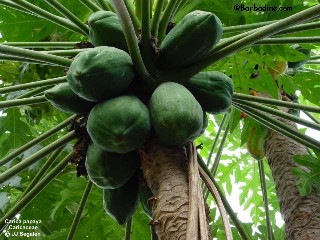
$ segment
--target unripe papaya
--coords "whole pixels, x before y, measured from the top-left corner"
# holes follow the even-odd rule
[[[201,135],[204,133],[206,128],[207,128],[208,124],[208,119],[207,115],[205,111],[203,111],[203,126],[201,131],[200,134]]]
[[[150,105],[150,115],[152,124],[156,134],[161,141],[166,144],[176,146],[183,145],[190,141],[192,141],[197,137],[198,137],[203,127],[203,112],[200,105],[190,91],[180,84],[172,82],[166,82],[158,86],[151,96]]]
[[[87,130],[93,142],[106,151],[118,153],[128,153],[140,147],[146,140],[149,134],[150,128],[150,123],[149,112],[146,106],[135,96],[127,96],[123,95],[98,104],[92,109],[89,115],[87,123]]]
[[[88,19],[89,31],[89,38],[94,46],[108,46],[115,47],[122,50],[126,51],[127,47],[126,40],[119,20],[116,14],[110,11],[105,11],[101,10],[93,13]]]
[[[189,66],[197,62],[205,56],[220,39],[222,35],[222,24],[218,17],[212,13],[198,10],[186,15],[165,37],[160,46],[159,56],[157,62],[159,68],[165,70],[179,68]]]
[[[96,103],[95,102],[91,102],[84,99],[75,94],[71,89],[68,83],[61,83],[46,91],[45,92],[45,96],[48,101],[55,107],[61,111],[69,113],[73,113],[77,114],[82,113],[88,113],[94,107]]]
[[[134,78],[133,64],[129,54],[119,49],[112,47],[101,46],[99,47],[89,49],[78,54],[73,61],[67,73],[67,80],[72,90],[79,96],[87,100],[98,102],[118,95],[126,90]]]
[[[247,147],[247,149],[249,153],[254,159],[259,160],[260,160],[265,157],[264,148],[265,138],[267,134],[267,132],[265,128],[264,127],[260,127],[257,131],[257,128],[253,127],[254,128],[251,128],[247,138],[247,143],[246,141]]]
[[[268,72],[271,74],[274,80],[279,80],[279,76],[284,73],[285,73],[288,67],[288,63],[285,61],[274,61],[274,66],[270,67],[267,67]]]
[[[227,110],[231,106],[233,93],[233,83],[231,79],[226,75],[220,72],[216,71],[209,71],[207,72],[201,72],[197,74],[187,81],[186,86],[191,92],[195,97],[202,107],[204,111],[214,114],[218,114]]]
[[[121,225],[126,224],[136,210],[138,203],[138,192],[139,187],[137,174],[135,174],[128,182],[121,187],[116,189],[103,189],[103,206],[105,211],[108,215],[114,219]]]
[[[118,188],[125,184],[135,173],[139,166],[139,159],[136,152],[131,152],[124,154],[111,153],[103,150],[93,143],[88,146],[86,161],[85,164],[88,175],[91,181],[99,187],[107,189],[113,189]]]

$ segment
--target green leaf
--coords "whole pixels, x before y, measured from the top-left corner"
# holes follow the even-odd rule
[[[308,169],[304,169],[297,167],[293,168],[292,173],[299,177],[299,179],[297,182],[297,186],[301,195],[301,196],[305,196],[309,195],[312,191],[313,187],[314,186],[317,192],[320,193],[320,159],[318,158],[313,157],[309,155],[301,155],[297,156],[294,156],[293,160],[302,166],[306,167]]]
[[[30,127],[25,122],[21,120],[22,116],[18,109],[14,108],[5,111],[4,115],[0,116],[0,132],[5,136],[0,138],[0,157],[3,157],[10,149],[14,149],[24,144],[33,138],[30,129]]]

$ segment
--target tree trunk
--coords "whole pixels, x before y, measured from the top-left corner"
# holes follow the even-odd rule
[[[275,182],[278,199],[280,206],[280,210],[284,219],[285,223],[286,236],[288,240],[316,240],[320,239],[320,195],[313,191],[311,194],[305,197],[301,197],[296,186],[297,177],[292,174],[292,169],[299,165],[292,160],[295,155],[308,155],[306,147],[285,136],[273,131],[269,130],[269,136],[265,143],[265,151],[272,173]],[[280,119],[284,123],[296,128],[296,125]]]
[[[142,163],[142,169],[146,181],[154,196],[151,200],[152,200],[153,219],[151,224],[161,240],[173,240],[177,239],[181,240],[185,240],[187,227],[189,202],[187,154],[184,148],[170,148],[163,145],[158,140],[152,140],[145,148],[141,155]]]

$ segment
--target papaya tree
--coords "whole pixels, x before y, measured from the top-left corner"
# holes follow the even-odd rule
[[[170,0],[82,0],[78,1],[54,0],[0,0],[0,98],[0,143],[0,234],[5,240],[14,237],[35,237],[41,239],[298,239],[320,239],[320,233],[320,151],[319,132],[320,128],[319,51],[320,6],[317,1],[270,1],[260,0],[252,6],[244,2]],[[284,224],[278,222],[281,214]]]

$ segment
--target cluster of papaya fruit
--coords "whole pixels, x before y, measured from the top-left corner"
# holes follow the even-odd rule
[[[121,224],[126,223],[134,212],[137,206],[139,189],[139,180],[138,171],[140,163],[136,150],[144,144],[149,138],[156,137],[166,144],[172,146],[181,146],[195,139],[203,133],[207,123],[206,112],[216,114],[225,111],[230,107],[233,93],[233,84],[231,79],[223,73],[214,71],[200,72],[190,79],[184,85],[174,82],[160,83],[148,97],[147,101],[130,89],[137,77],[134,71],[133,63],[127,49],[126,41],[118,17],[114,12],[100,11],[91,15],[88,21],[90,31],[89,38],[95,47],[81,52],[74,59],[67,73],[67,82],[57,85],[45,93],[46,98],[56,107],[62,111],[79,114],[83,113],[88,114],[87,131],[92,141],[87,150],[86,167],[90,180],[103,189],[104,210]],[[222,26],[220,20],[212,13],[200,11],[195,11],[186,15],[166,36],[159,47],[159,53],[156,57],[156,65],[160,71],[187,67],[202,59],[220,39],[222,34]],[[145,187],[143,193],[140,193],[143,207],[147,206],[146,201],[151,192]],[[145,207],[146,212],[150,215],[150,210]]]

